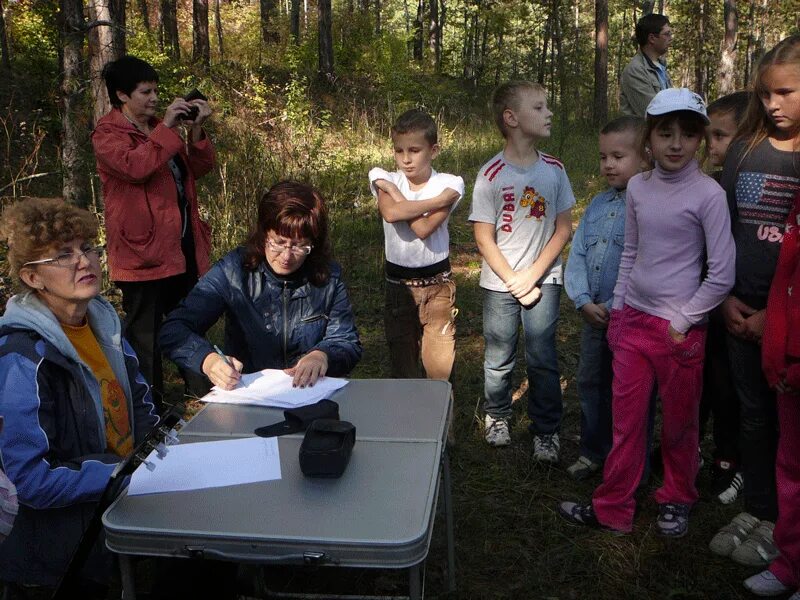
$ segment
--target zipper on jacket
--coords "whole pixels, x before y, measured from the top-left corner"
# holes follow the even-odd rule
[[[299,321],[300,324],[304,324],[312,322],[323,319],[330,320],[330,317],[324,314],[319,314],[317,315],[313,315],[309,317],[304,318]]]
[[[283,281],[283,291],[282,295],[283,301],[283,346],[284,368],[288,368],[287,346],[288,342],[288,307],[287,286],[287,282]]]

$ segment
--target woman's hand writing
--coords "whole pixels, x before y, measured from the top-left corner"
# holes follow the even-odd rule
[[[230,366],[223,357],[216,353],[212,352],[206,356],[201,367],[203,372],[213,384],[223,389],[228,390],[234,389],[239,383],[241,376],[243,365],[238,359],[230,356],[225,357],[231,364]]]

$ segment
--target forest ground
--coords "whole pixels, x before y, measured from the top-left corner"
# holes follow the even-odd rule
[[[651,496],[660,482],[654,476],[640,501],[633,534],[622,537],[568,526],[555,512],[557,501],[588,499],[601,477],[575,483],[564,469],[577,458],[580,413],[575,382],[582,319],[563,293],[557,339],[565,410],[561,436],[561,462],[556,466],[544,466],[531,460],[532,440],[527,430],[526,397],[527,382],[521,345],[514,376],[513,444],[507,448],[491,448],[482,439],[483,346],[479,279],[480,259],[467,221],[471,189],[478,167],[501,147],[498,138],[490,133],[471,137],[473,144],[455,144],[435,163],[436,169],[463,174],[468,192],[450,220],[451,256],[457,283],[457,335],[454,377],[455,413],[455,445],[450,449],[455,521],[457,593],[446,595],[446,548],[442,514],[438,516],[426,570],[425,593],[428,598],[498,599],[505,598],[577,599],[582,598],[724,599],[749,597],[740,582],[755,571],[711,554],[707,544],[716,531],[742,510],[741,502],[723,507],[708,498],[711,436],[701,441],[706,464],[698,479],[702,497],[691,514],[689,535],[679,541],[657,537],[654,524],[657,508]],[[333,208],[333,226],[336,257],[343,265],[364,349],[363,359],[352,374],[353,379],[388,377],[388,355],[383,333],[382,231],[378,214],[366,189],[366,170],[352,175],[363,182],[354,202],[346,208]],[[271,589],[284,591],[301,589],[319,593],[406,594],[406,577],[401,573],[362,570],[270,568],[266,573]],[[572,131],[547,142],[545,149],[563,159],[579,200],[574,213],[575,227],[591,195],[604,186],[596,174],[596,141],[592,133]],[[386,150],[381,163],[390,167]],[[181,393],[176,382],[172,394]],[[210,334],[220,336],[219,327]]]

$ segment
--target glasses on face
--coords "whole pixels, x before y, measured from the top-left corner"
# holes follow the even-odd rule
[[[293,245],[289,244],[285,245],[278,243],[267,237],[266,244],[269,250],[277,254],[281,254],[286,251],[295,256],[306,256],[310,254],[313,248],[313,245]]]
[[[104,251],[104,246],[98,245],[89,248],[77,253],[73,252],[68,252],[57,255],[56,257],[27,262],[21,266],[36,265],[52,265],[62,267],[75,267],[84,255],[89,260],[96,260],[101,256]]]
[[[661,32],[659,35],[667,39],[669,39],[673,38],[673,33],[671,30],[667,30],[669,31]]]

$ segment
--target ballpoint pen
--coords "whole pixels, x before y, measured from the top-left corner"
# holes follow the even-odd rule
[[[221,350],[217,345],[213,345],[213,347],[215,351],[225,362],[228,366],[235,370],[237,369],[234,366],[228,358]]]

